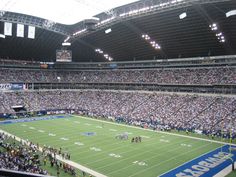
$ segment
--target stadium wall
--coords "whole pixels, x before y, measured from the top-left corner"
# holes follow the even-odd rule
[[[232,165],[230,165],[224,169],[217,174],[212,177],[219,177],[226,176],[232,172]],[[234,164],[234,168],[236,165],[236,161]]]

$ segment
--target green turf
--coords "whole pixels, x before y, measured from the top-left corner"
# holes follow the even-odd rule
[[[228,175],[226,176],[229,177],[236,177],[236,170],[232,172]]]
[[[184,163],[205,153],[215,149],[221,146],[220,144],[170,135],[134,128],[122,126],[118,124],[113,124],[99,121],[92,119],[75,116],[67,119],[61,119],[37,121],[25,123],[20,123],[5,125],[1,125],[0,128],[17,136],[40,144],[40,146],[47,145],[59,148],[60,146],[65,151],[71,152],[71,160],[75,162],[83,165],[110,177],[155,177]],[[129,141],[115,139],[116,134],[126,132],[133,133],[128,136],[145,136],[142,143],[132,143]],[[85,136],[81,134],[84,132],[96,132],[96,136]],[[85,145],[76,145],[75,142],[83,143]],[[49,133],[56,134],[56,136],[49,136]],[[68,138],[67,141],[59,139],[61,138]],[[46,132],[41,133],[37,130],[42,130]],[[34,127],[36,129],[30,129],[30,127]],[[183,144],[188,145],[190,146],[183,146]]]

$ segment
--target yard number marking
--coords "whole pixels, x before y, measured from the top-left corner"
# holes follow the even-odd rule
[[[49,133],[48,135],[51,136],[56,136],[56,134]]]
[[[117,158],[121,158],[122,156],[118,154],[110,153],[109,156]]]
[[[170,143],[169,142],[169,140],[161,139],[160,138],[160,142]]]
[[[134,161],[133,164],[136,164],[142,166],[147,166],[147,164],[145,162],[141,161]]]
[[[83,143],[79,142],[78,142],[73,143],[80,146],[85,145]]]
[[[90,150],[97,152],[101,151],[101,149],[94,147],[90,147]]]
[[[188,144],[181,144],[181,146],[188,147],[192,147],[192,145]]]

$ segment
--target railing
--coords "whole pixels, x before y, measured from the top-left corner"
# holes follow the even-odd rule
[[[209,85],[199,85],[195,84],[191,85],[177,84],[167,84],[147,83],[28,83],[28,89],[32,90],[36,90],[49,89],[49,90],[54,89],[92,89],[113,90],[139,90],[154,91],[158,91],[179,92],[183,92],[204,93],[211,93],[232,94],[236,94],[236,86],[235,84],[229,85],[224,84],[220,85],[221,84]]]
[[[153,68],[174,68],[197,67],[209,67],[236,66],[236,55],[229,55],[225,56],[218,56],[204,57],[184,58],[164,59],[160,59],[139,61],[105,62],[82,62],[60,63],[48,62],[28,61],[24,61],[8,59],[0,59],[0,67],[9,68],[28,68],[41,69],[39,68],[46,69],[52,69],[65,70],[69,69],[80,70],[90,70],[113,69],[130,69]]]
[[[40,174],[36,174],[24,172],[17,171],[4,169],[0,169],[0,176],[9,177],[51,177],[53,176],[49,176]]]

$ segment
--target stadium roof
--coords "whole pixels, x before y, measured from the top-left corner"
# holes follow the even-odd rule
[[[4,22],[9,21],[13,23],[13,36],[8,36],[4,39],[0,38],[0,57],[7,57],[16,59],[48,61],[55,61],[55,51],[60,48],[65,39],[69,37],[72,44],[68,49],[72,50],[73,54],[73,61],[107,61],[102,54],[107,54],[112,57],[114,61],[131,60],[148,60],[152,59],[209,56],[236,54],[236,15],[226,17],[226,13],[236,9],[236,0],[231,0],[148,0],[136,2],[94,15],[100,19],[100,23],[110,18],[111,22],[106,23],[93,29],[74,35],[72,35],[84,29],[86,24],[82,21],[73,25],[65,25],[58,23],[52,23],[51,26],[45,26],[46,19],[12,12],[5,12],[0,18],[0,34],[3,34]],[[22,38],[16,37],[16,23],[23,23],[21,24],[36,26],[36,32],[35,39]],[[155,49],[149,42],[154,41],[160,45],[162,49]],[[145,7],[153,7],[158,6],[156,10],[152,11],[146,10]],[[152,39],[146,40],[142,38],[142,34],[146,34]],[[178,17],[185,12],[187,16],[183,20]],[[217,25],[217,30],[213,30],[209,25],[215,24]],[[95,49],[100,49],[105,53],[101,54],[95,52]],[[105,30],[110,28],[111,32],[106,34]],[[142,12],[134,11],[138,9],[144,9]],[[224,42],[220,42],[222,35],[224,38]],[[223,33],[219,40],[218,33]],[[26,28],[25,35],[28,33]],[[126,14],[123,18],[122,14]]]

